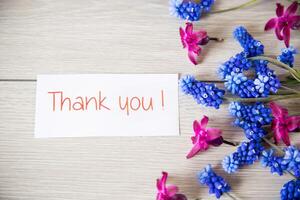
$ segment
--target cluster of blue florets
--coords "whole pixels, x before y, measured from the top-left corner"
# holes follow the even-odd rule
[[[222,195],[223,193],[228,192],[231,190],[230,186],[222,177],[217,175],[213,170],[211,166],[212,165],[207,165],[203,170],[198,173],[198,179],[199,183],[208,186],[209,190],[209,194],[215,194],[216,198],[218,198],[219,199]]]
[[[192,95],[195,100],[196,100],[198,104],[202,104],[206,106],[215,107],[217,110],[223,101],[222,99],[224,95],[225,91],[218,88],[217,88],[215,84],[210,84],[199,81],[196,80],[194,76],[188,75],[180,79],[180,83],[179,83],[182,90],[185,94]]]
[[[262,126],[257,123],[246,122],[242,124],[241,123],[241,128],[243,128],[245,136],[250,140],[252,140],[261,141],[263,137],[264,137],[268,134],[267,133],[262,127]]]
[[[281,55],[277,56],[277,60],[279,60],[279,61],[284,63],[290,66],[291,67],[295,66],[294,65],[294,60],[295,60],[294,56],[298,53],[296,49],[292,46],[291,46],[287,48],[283,48],[281,51]]]
[[[250,140],[254,140],[261,141],[261,139],[268,133],[261,127],[264,125],[270,124],[272,120],[271,112],[270,108],[266,107],[263,103],[258,102],[252,105],[246,105],[242,103],[238,102],[232,102],[229,106],[230,114],[236,118],[234,122],[235,125],[240,127],[243,128],[246,137]]]
[[[275,156],[274,154],[274,150],[272,149],[270,149],[270,150],[262,152],[261,161],[262,166],[267,167],[269,167],[272,174],[277,174],[281,176],[282,175],[283,175],[284,170],[281,165],[283,158],[279,156]]]
[[[249,105],[238,102],[231,102],[229,106],[229,109],[232,116],[236,117],[239,121],[239,123],[246,122],[250,122],[257,123],[261,125],[263,125],[270,124],[272,120],[271,111],[271,109],[260,102],[258,102],[254,104],[249,104]]]
[[[300,154],[299,149],[298,149],[294,146],[290,146],[284,149],[285,153],[285,154],[281,163],[282,167],[287,170],[293,172],[293,173],[296,177],[300,177]]]
[[[240,26],[235,29],[233,33],[234,38],[238,41],[244,50],[244,51],[247,55],[249,57],[260,55],[264,53],[264,45],[259,41],[254,39],[247,31],[244,27]]]
[[[241,167],[245,165],[251,165],[261,157],[261,162],[264,167],[269,167],[271,173],[281,175],[286,171],[293,173],[296,177],[300,177],[300,152],[295,146],[286,147],[284,156],[278,156],[274,154],[274,150],[265,151],[261,143],[262,138],[266,136],[267,132],[262,127],[272,122],[271,109],[259,102],[250,105],[237,102],[232,102],[229,107],[231,115],[235,117],[234,125],[241,127],[244,131],[245,135],[249,140],[241,143],[235,152],[225,157],[222,162],[223,169],[228,173],[234,173]],[[281,84],[274,71],[268,68],[268,62],[261,60],[252,60],[248,57],[258,56],[264,53],[264,46],[250,35],[244,27],[239,27],[233,33],[234,37],[244,49],[242,52],[237,54],[221,65],[219,72],[221,77],[225,82],[225,88],[235,95],[245,98],[267,97],[271,92],[276,93]],[[215,84],[210,84],[197,81],[193,76],[187,75],[180,80],[180,87],[185,94],[192,95],[198,104],[202,104],[206,106],[211,106],[217,108],[221,105],[225,91],[217,88]],[[206,168],[201,171],[198,175],[199,182],[208,186],[210,194],[215,194],[218,199],[225,192],[229,191],[230,188],[223,178],[215,174],[209,164]],[[300,199],[300,180],[287,182],[281,190],[281,199]],[[292,48],[285,48],[277,59],[293,67],[295,50]],[[247,78],[245,72],[251,70],[255,71],[253,79]]]
[[[202,12],[206,13],[210,12],[213,5],[215,1],[216,0],[201,0],[200,3],[200,7],[202,11]]]
[[[292,180],[284,184],[282,188],[280,193],[281,195],[281,200],[299,200],[300,198],[300,181],[299,179],[297,180]]]
[[[285,154],[283,155],[285,156],[275,156],[273,150],[268,151],[264,151],[262,154],[261,162],[263,166],[268,167],[270,167],[273,174],[276,173],[279,175],[282,175],[284,171],[288,171],[292,173],[297,177],[299,178],[300,176],[300,151],[294,146],[290,146],[284,149]]]
[[[261,55],[264,51],[264,47],[261,42],[254,39],[247,31],[244,27],[237,27],[233,33],[236,40],[240,43],[244,50],[240,53],[237,54],[221,65],[219,71],[220,76],[225,82],[225,86],[228,91],[243,98],[248,98],[267,97],[271,92],[276,93],[280,86],[280,82],[273,70],[268,68],[268,62],[263,60],[253,61],[248,59],[248,57]],[[249,78],[243,73],[246,71],[251,69],[255,70],[254,79]]]
[[[196,2],[192,0],[170,0],[170,10],[171,14],[181,19],[185,20],[194,21],[198,21],[203,13],[207,13],[210,12],[211,8],[214,3],[214,0],[203,0],[199,2]]]
[[[264,148],[261,144],[261,143],[255,140],[251,140],[246,142],[242,142],[240,146],[237,149],[237,151],[224,158],[222,162],[223,169],[228,173],[235,173],[239,167],[241,167],[245,165],[250,165],[254,163],[259,157],[264,149]]]

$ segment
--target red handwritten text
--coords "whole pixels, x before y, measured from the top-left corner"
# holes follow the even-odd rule
[[[63,110],[74,111],[81,111],[88,110],[93,108],[95,110],[102,110],[102,109],[106,110],[110,110],[110,109],[104,102],[106,99],[106,97],[101,95],[101,91],[98,92],[98,97],[94,96],[90,97],[86,96],[77,96],[76,98],[66,97],[64,96],[63,91],[52,91],[47,93],[52,95],[52,111],[54,112],[58,110],[63,111]]]

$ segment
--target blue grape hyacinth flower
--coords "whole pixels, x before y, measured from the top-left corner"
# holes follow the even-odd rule
[[[214,0],[202,0],[199,2],[192,0],[170,0],[170,14],[175,16],[181,19],[186,20],[192,21],[196,21],[200,20],[201,16],[203,13],[207,13],[211,11],[211,7],[213,6],[214,2]]]
[[[243,51],[230,58],[230,59],[222,64],[219,69],[219,74],[222,80],[224,80],[226,89],[232,93],[232,94],[240,96],[242,98],[248,98],[267,97],[271,92],[276,93],[280,86],[280,82],[276,75],[274,71],[268,68],[268,62],[263,60],[257,60],[253,61],[247,58],[254,56],[258,56],[264,53],[264,47],[260,41],[254,39],[247,31],[244,27],[238,27],[234,30],[233,34],[235,38],[240,44],[243,48]],[[244,73],[249,70],[251,70],[255,71],[254,78],[248,76]]]
[[[253,81],[247,79],[247,77],[242,73],[238,73],[232,72],[231,74],[226,76],[225,79],[225,84],[224,84],[227,90],[231,92],[233,94],[238,95],[243,98],[259,97],[259,93],[254,89],[255,85],[254,85]]]
[[[231,102],[229,106],[230,114],[236,118],[234,122],[235,125],[239,127],[243,128],[244,132],[246,136],[249,140],[254,140],[261,141],[261,140],[267,133],[262,127],[262,125],[266,125],[271,123],[272,119],[271,112],[270,108],[266,107],[263,103],[258,102],[254,104],[249,105],[238,102]]]
[[[284,63],[290,66],[291,67],[295,66],[294,65],[295,56],[298,52],[297,49],[296,49],[292,46],[291,46],[287,48],[283,48],[281,51],[281,53],[278,57],[277,55],[277,60],[279,60],[279,61]]]
[[[225,93],[225,91],[218,88],[217,88],[215,84],[210,84],[206,83],[196,80],[194,76],[188,75],[180,79],[179,86],[180,84],[181,89],[185,94],[192,95],[195,100],[196,100],[198,104],[200,104],[211,107],[215,107],[217,110],[223,101],[223,97]]]
[[[257,123],[261,125],[265,125],[270,124],[272,120],[271,109],[260,102],[256,102],[255,104],[249,104],[251,105],[244,104],[240,102],[231,102],[229,106],[229,108],[231,115],[242,120],[243,121]]]
[[[225,157],[222,162],[222,166],[225,171],[230,174],[233,173],[235,173],[238,169],[240,165],[240,160],[239,156],[237,152],[235,152],[231,154],[230,155]]]
[[[299,200],[300,198],[300,181],[299,179],[297,180],[292,180],[284,184],[280,192],[281,198],[281,200]]]
[[[254,163],[259,157],[264,149],[264,148],[261,144],[261,143],[255,140],[249,140],[251,141],[243,142],[241,143],[236,152],[225,157],[222,162],[223,169],[228,173],[235,173],[238,169],[239,168],[245,165],[250,165]]]
[[[261,125],[257,123],[245,122],[239,127],[243,128],[245,136],[250,140],[254,140],[259,141],[263,140],[261,139],[267,135],[267,132],[263,129]]]
[[[236,28],[233,33],[234,38],[238,41],[243,48],[244,50],[244,52],[246,52],[248,57],[256,56],[260,55],[264,53],[264,46],[260,41],[256,40],[248,33],[246,28],[242,26],[240,26]]]
[[[204,169],[199,172],[197,176],[198,178],[199,183],[204,185],[208,186],[209,190],[209,194],[215,194],[216,198],[220,199],[219,198],[223,195],[223,193],[229,192],[231,189],[230,185],[220,176],[215,173],[212,168],[211,165],[207,165]]]
[[[285,153],[282,162],[281,161],[282,168],[287,170],[293,172],[296,177],[300,177],[300,152],[298,148],[294,146],[290,146],[284,149]]]
[[[279,156],[275,156],[274,154],[274,150],[272,149],[270,149],[270,150],[262,152],[261,161],[262,166],[266,167],[270,167],[270,170],[272,174],[277,174],[281,176],[282,174],[283,176],[284,169],[282,167],[281,163],[283,159]]]
[[[268,61],[258,60],[257,61],[253,61],[253,63],[255,66],[255,71],[256,71],[258,75],[256,80],[254,80],[254,83],[259,91],[259,92],[263,94],[260,96],[268,96],[269,92],[270,91],[274,93],[276,93],[277,92],[279,87],[281,86],[280,81],[276,75],[274,70],[270,69],[268,66]],[[261,86],[263,86],[263,88],[261,91]]]
[[[174,0],[170,0],[170,11],[171,15],[173,15],[181,19],[186,20],[193,21],[197,21],[200,19],[202,11],[201,10],[201,5],[198,3],[193,2],[195,1]]]
[[[219,74],[221,79],[225,81],[225,86],[228,91],[243,98],[248,98],[267,97],[271,92],[276,93],[280,86],[280,82],[274,71],[267,67],[268,62],[264,61],[252,61],[246,58],[244,53],[239,53],[221,65],[219,69]],[[254,79],[248,77],[243,73],[250,69],[255,70],[255,75]]]
[[[212,7],[214,4],[215,0],[201,0],[200,3],[201,10],[206,13],[210,12]]]
[[[246,54],[245,52],[240,52],[242,53],[239,53],[234,56],[233,56],[227,61],[220,66],[219,70],[219,74],[221,79],[225,79],[227,75],[231,75],[231,73],[236,73],[236,74],[240,73],[244,70],[248,70],[252,67],[252,63],[251,61],[247,59]]]

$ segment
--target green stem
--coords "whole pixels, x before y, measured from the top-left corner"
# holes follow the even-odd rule
[[[294,69],[292,68],[288,65],[279,61],[276,59],[263,55],[261,56],[257,56],[248,58],[251,60],[266,60],[284,69],[288,70],[289,71]]]
[[[231,8],[220,10],[212,11],[209,13],[221,13],[230,11],[240,9],[251,5],[255,3],[257,0],[251,0],[247,2],[237,6]]]
[[[264,141],[265,142],[270,146],[283,155],[284,155],[284,151],[276,145],[274,144],[270,141],[264,137],[262,138]]]
[[[239,199],[235,197],[235,196],[228,192],[225,192],[225,194],[229,197],[234,200],[238,200]]]
[[[298,91],[294,89],[290,88],[286,86],[281,85],[281,87],[285,89],[294,93],[300,94],[300,91]]]
[[[223,42],[224,40],[224,38],[213,37],[209,37],[209,40],[219,42]]]
[[[223,194],[225,194],[230,198],[234,200],[238,200],[240,199],[236,197],[230,193],[226,192]],[[194,200],[201,200],[197,198],[197,199]]]
[[[280,89],[282,90],[279,89],[276,93],[276,95],[285,95],[294,94],[297,93],[292,91],[286,90],[284,90]]]
[[[234,146],[238,146],[239,144],[239,142],[231,142],[224,139],[223,138],[223,143],[229,145]]]
[[[294,2],[296,0],[287,0],[290,2]],[[300,0],[297,0],[297,3],[300,4]]]
[[[269,97],[261,98],[242,98],[228,97],[224,97],[224,100],[228,101],[243,102],[247,103],[256,102],[269,102],[274,101],[287,99],[291,99],[300,98],[300,93],[296,93],[298,94],[282,95],[270,95]]]
[[[257,56],[248,58],[251,60],[265,60],[270,62],[277,66],[282,68],[290,72],[293,77],[298,81],[300,82],[300,78],[296,70],[292,68],[288,65],[279,61],[276,59],[262,55],[263,56]]]

